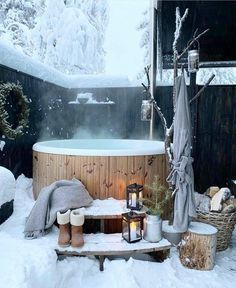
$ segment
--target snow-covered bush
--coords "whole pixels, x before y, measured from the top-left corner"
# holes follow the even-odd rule
[[[143,18],[139,25],[138,25],[137,29],[142,32],[141,40],[140,43],[140,47],[144,49],[145,53],[144,54],[144,66],[150,64],[150,33],[151,29],[150,24],[150,13],[148,9],[147,9],[141,14],[143,14]]]

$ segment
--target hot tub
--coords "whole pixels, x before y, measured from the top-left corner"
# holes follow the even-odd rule
[[[136,140],[106,139],[83,139],[81,140],[55,140],[35,143],[33,147],[33,175],[34,195],[36,199],[42,187],[50,184],[56,180],[77,178],[81,180],[93,198],[104,199],[110,197],[118,199],[125,199],[125,190],[126,186],[135,182],[139,184],[152,183],[154,175],[159,175],[162,183],[165,184],[166,174],[166,169],[164,149],[164,143],[160,141]]]

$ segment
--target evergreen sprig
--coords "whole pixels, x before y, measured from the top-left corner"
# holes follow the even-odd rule
[[[163,213],[164,205],[170,200],[171,196],[171,191],[160,183],[160,177],[158,176],[154,176],[154,180],[150,185],[146,184],[145,187],[146,188],[151,192],[149,197],[143,198],[143,202],[146,207],[148,208],[148,212],[147,213],[151,215],[160,215]]]

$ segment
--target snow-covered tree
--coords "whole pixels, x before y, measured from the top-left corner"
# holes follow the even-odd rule
[[[44,0],[8,0],[0,2],[0,35],[2,39],[12,44],[17,48],[24,51],[26,54],[30,54],[30,50],[29,43],[30,42],[29,35],[29,30],[33,28],[35,24],[35,20],[36,14],[40,12],[43,6]]]
[[[140,43],[140,47],[144,49],[145,53],[144,54],[144,60],[145,66],[149,64],[150,64],[150,33],[151,29],[150,24],[150,13],[149,9],[146,9],[143,13],[143,18],[137,29],[142,32],[141,40]]]
[[[104,36],[108,21],[108,6],[106,0],[11,0],[7,0],[0,7],[0,19],[2,19],[0,29],[0,37],[6,41],[11,42],[16,48],[20,49],[25,53],[46,64],[63,72],[73,74],[96,73],[104,71],[104,57],[105,53],[103,49],[104,40]]]

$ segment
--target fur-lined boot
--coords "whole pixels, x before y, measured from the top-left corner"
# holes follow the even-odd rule
[[[58,245],[62,247],[68,247],[70,244],[71,235],[70,224],[70,215],[71,211],[69,210],[65,211],[67,212],[57,212],[57,221],[59,225],[59,230]]]
[[[72,210],[70,215],[71,233],[71,246],[74,247],[79,247],[83,246],[84,242],[83,233],[83,229],[82,225],[84,224],[84,216],[81,211],[81,209],[75,209],[77,210]]]

